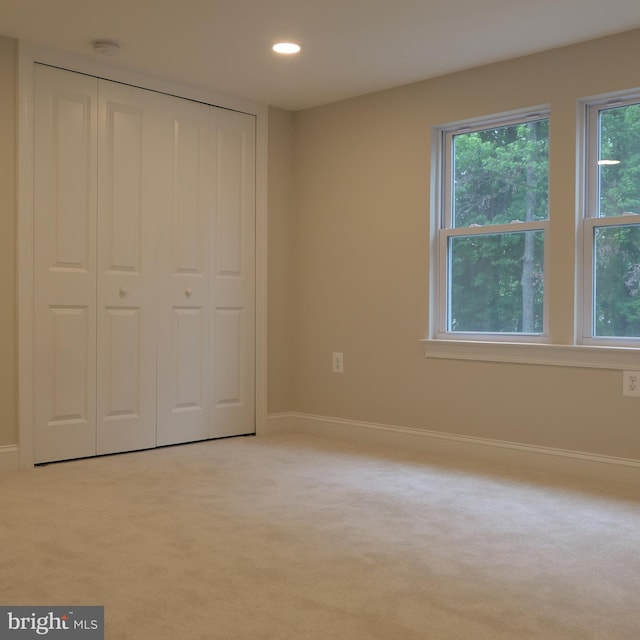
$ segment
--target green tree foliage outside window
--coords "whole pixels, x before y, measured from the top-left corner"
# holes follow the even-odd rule
[[[596,336],[613,337],[640,337],[640,219],[637,224],[596,227],[594,231],[595,268],[594,275],[594,332]],[[602,109],[599,113],[598,152],[598,192],[596,217],[605,218],[616,216],[635,216],[640,214],[640,104],[631,104],[618,107]]]
[[[595,332],[596,336],[615,337],[640,337],[640,226],[603,226],[595,229],[595,252],[596,256],[595,275]]]
[[[599,163],[610,161],[617,163],[612,165],[598,164],[599,180],[598,217],[607,217],[628,214],[640,214],[640,103],[620,107],[607,109],[600,112],[599,140],[599,150],[598,159]]]
[[[548,118],[459,134],[453,136],[453,179],[451,227],[455,229],[513,225],[513,231],[449,237],[448,331],[507,333],[541,333],[543,329],[544,257],[544,231],[516,231],[516,223],[548,220]]]

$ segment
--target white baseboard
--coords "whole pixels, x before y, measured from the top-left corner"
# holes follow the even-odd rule
[[[19,450],[17,445],[10,445],[6,446],[0,446],[0,472],[5,471],[14,471],[19,470],[20,466],[19,455]]]
[[[267,419],[267,433],[302,433],[339,439],[361,444],[374,444],[397,449],[406,449],[450,457],[480,460],[496,464],[516,466],[518,468],[564,475],[586,480],[593,480],[640,485],[640,460],[621,458],[583,452],[566,450],[418,429],[290,412],[270,415]]]
[[[283,413],[269,414],[265,422],[265,427],[261,433],[265,435],[271,435],[279,433],[284,433],[291,432],[293,428],[292,422],[294,414],[287,412]]]

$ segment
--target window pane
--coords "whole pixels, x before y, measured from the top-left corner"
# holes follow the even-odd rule
[[[547,220],[548,216],[548,139],[549,123],[548,119],[539,120],[459,134],[453,136],[453,167],[454,181],[453,188],[452,227],[457,228],[476,225],[506,224],[515,221]]]
[[[523,232],[451,237],[449,241],[449,278],[448,283],[449,307],[448,330],[454,332],[528,333],[541,333],[543,329],[543,275],[544,231],[529,231]]]
[[[640,214],[640,104],[633,104],[600,111],[599,126],[598,174],[599,194],[599,217],[614,216],[631,213]]]
[[[595,335],[611,337],[640,337],[640,225],[624,225],[626,226],[601,227],[595,229],[594,317]]]

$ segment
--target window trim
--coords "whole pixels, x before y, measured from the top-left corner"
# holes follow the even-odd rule
[[[490,362],[571,367],[581,367],[595,369],[640,370],[637,348],[610,346],[554,344],[537,342],[505,342],[473,340],[447,340],[436,338],[425,338],[420,340],[424,350],[424,357],[432,359],[445,359]]]

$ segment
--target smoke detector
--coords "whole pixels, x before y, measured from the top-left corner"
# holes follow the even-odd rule
[[[118,52],[120,47],[118,43],[114,41],[104,40],[97,40],[93,42],[93,48],[95,53],[105,56],[115,56]]]

